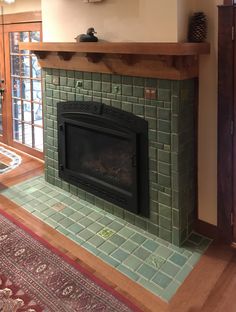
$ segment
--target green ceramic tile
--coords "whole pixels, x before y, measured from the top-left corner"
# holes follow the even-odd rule
[[[180,268],[174,264],[168,261],[166,262],[165,262],[161,268],[162,273],[163,272],[172,278],[174,278],[178,272],[179,272]]]
[[[110,241],[118,246],[121,246],[125,241],[125,239],[119,235],[117,234],[112,235],[109,239]]]
[[[141,266],[142,262],[141,260],[136,257],[132,255],[131,255],[124,261],[124,265],[135,271],[136,270]]]
[[[95,233],[97,233],[103,229],[104,227],[104,226],[97,223],[93,223],[89,225],[88,228],[90,230]]]
[[[51,220],[52,219],[57,222],[58,222],[65,218],[65,216],[63,214],[59,213],[55,213],[51,216]]]
[[[135,233],[134,232],[133,230],[128,228],[129,227],[125,227],[121,229],[118,234],[125,238],[128,238]]]
[[[84,215],[78,212],[74,212],[74,213],[70,215],[70,218],[76,222],[85,217],[84,216]]]
[[[140,259],[144,261],[150,256],[151,252],[150,252],[142,247],[139,247],[133,254],[139,258]]]
[[[101,245],[99,246],[99,250],[103,251],[102,252],[106,254],[110,254],[115,250],[117,249],[117,246],[108,241],[106,241]]]
[[[94,234],[94,233],[90,231],[87,229],[83,229],[83,230],[79,232],[78,237],[79,237],[87,241],[88,240],[95,235]]]
[[[113,220],[112,219],[107,217],[104,217],[100,219],[99,218],[98,222],[106,226],[110,224],[110,222],[111,224]]]
[[[93,223],[93,220],[90,219],[86,217],[81,219],[78,221],[79,224],[86,228]]]
[[[88,242],[93,245],[93,246],[98,247],[104,243],[105,241],[103,238],[97,235],[95,235],[89,239]]]
[[[123,224],[122,226],[122,224],[115,221],[113,221],[113,222],[109,224],[109,228],[110,228],[116,232],[120,231],[124,226]]]
[[[59,222],[60,224],[61,225],[66,228],[67,228],[73,224],[75,223],[70,219],[69,218],[65,218]]]
[[[61,212],[63,214],[69,217],[70,216],[74,214],[72,213],[76,212],[72,209],[68,207],[64,208]]]
[[[153,252],[157,251],[156,250],[159,246],[160,245],[156,242],[152,240],[146,240],[143,245],[143,247],[144,247],[150,251]]]
[[[128,253],[123,250],[119,248],[118,249],[114,251],[111,255],[111,256],[120,262],[123,262],[129,255]]]
[[[152,280],[153,282],[159,286],[164,289],[165,288],[172,282],[172,279],[165,274],[161,272],[157,272],[157,273]]]
[[[185,257],[177,253],[175,253],[168,259],[177,265],[179,266],[183,266],[186,262],[188,259]]]
[[[156,273],[157,271],[157,270],[146,264],[144,264],[138,269],[137,273],[138,273],[147,279],[152,279]]]
[[[130,240],[128,240],[124,242],[121,246],[123,249],[131,253],[139,247],[139,245]]]
[[[66,229],[73,233],[76,234],[83,230],[84,228],[81,226],[75,223],[76,224],[73,224]]]
[[[106,239],[107,239],[113,236],[115,233],[114,231],[108,228],[103,228],[102,230],[97,233],[97,235],[98,235],[103,238]]]
[[[133,237],[132,235],[130,239],[135,242],[139,244],[142,244],[146,239],[146,237],[140,234],[137,233],[133,235]]]
[[[85,215],[85,216],[89,215],[92,211],[91,208],[87,207],[88,206],[84,206],[78,211],[81,213]]]
[[[93,212],[92,213],[88,215],[90,219],[94,220],[95,221],[99,220],[102,216],[101,214],[95,211]]]

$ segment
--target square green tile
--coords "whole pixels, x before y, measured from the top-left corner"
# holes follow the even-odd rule
[[[121,262],[123,262],[129,255],[129,253],[128,253],[123,250],[119,248],[118,249],[114,251],[111,255],[112,257]]]
[[[150,266],[146,264],[144,264],[137,270],[137,274],[138,273],[144,277],[149,280],[154,277],[155,273],[156,275],[157,270]]]
[[[88,242],[93,245],[93,246],[98,247],[104,243],[105,241],[103,238],[97,235],[95,235],[89,239]]]
[[[185,257],[177,253],[175,253],[168,259],[177,265],[179,266],[183,266],[187,261],[188,259]]]
[[[135,271],[142,265],[142,261],[136,257],[132,255],[130,255],[124,262],[123,264],[128,267],[134,271]]]
[[[172,282],[172,279],[165,274],[161,272],[157,272],[157,273],[152,280],[153,282],[159,286],[164,289]]]
[[[150,252],[142,247],[139,247],[133,254],[139,258],[140,259],[144,261],[150,256],[151,252]]]
[[[130,240],[128,240],[124,242],[121,246],[123,249],[131,253],[139,247],[139,245]]]
[[[100,247],[99,245],[99,251],[100,249],[103,253],[110,254],[115,250],[117,249],[117,246],[116,246],[110,242],[109,241],[105,241]]]

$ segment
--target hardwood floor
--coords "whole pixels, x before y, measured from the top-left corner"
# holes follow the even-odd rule
[[[34,232],[45,239],[63,252],[82,265],[119,292],[123,294],[136,304],[145,312],[196,312],[200,311],[205,312],[232,312],[236,311],[236,298],[235,294],[236,282],[236,251],[223,243],[217,242],[213,243],[172,299],[169,304],[164,302],[131,280],[90,253],[21,208],[0,194],[0,207],[22,223],[34,230]],[[22,157],[22,164],[13,171],[0,175],[0,189],[8,187],[32,177],[43,173],[43,162],[19,152]]]

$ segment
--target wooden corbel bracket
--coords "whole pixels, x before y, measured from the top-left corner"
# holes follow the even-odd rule
[[[86,57],[89,62],[96,63],[100,62],[104,56],[104,54],[102,53],[86,53]]]
[[[127,54],[122,54],[120,57],[123,63],[127,65],[133,65],[137,63],[138,62],[138,58],[137,55]]]
[[[189,68],[195,65],[198,61],[198,57],[194,55],[189,55],[191,56],[174,56],[173,59],[173,65],[176,69]]]
[[[32,51],[32,53],[36,55],[39,59],[45,59],[48,55],[50,52],[51,51]]]
[[[76,52],[67,52],[61,51],[56,53],[58,54],[58,55],[61,60],[67,61],[71,60],[71,59],[75,53]]]

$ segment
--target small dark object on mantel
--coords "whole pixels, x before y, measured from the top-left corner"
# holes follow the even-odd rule
[[[207,20],[206,15],[202,12],[195,12],[191,18],[190,17],[188,36],[188,41],[191,42],[203,42],[206,40],[207,34]]]
[[[81,34],[79,35],[75,38],[77,42],[97,42],[98,40],[98,38],[93,34],[97,34],[96,33],[93,27],[92,27],[88,28],[88,29],[86,34]]]

